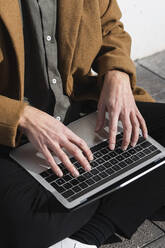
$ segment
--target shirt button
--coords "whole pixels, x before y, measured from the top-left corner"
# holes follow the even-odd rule
[[[55,118],[59,121],[61,121],[61,117],[59,116],[58,116]]]
[[[47,41],[51,41],[51,39],[52,39],[50,35],[47,36]]]
[[[54,79],[52,79],[52,83],[55,84],[57,83],[57,81],[54,77]]]

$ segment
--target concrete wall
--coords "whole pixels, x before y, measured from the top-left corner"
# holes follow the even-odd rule
[[[165,49],[165,0],[118,0],[118,2],[123,14],[122,20],[125,25],[125,29],[129,32],[132,37],[133,41],[132,48],[132,58],[135,59],[144,57],[160,51]]]

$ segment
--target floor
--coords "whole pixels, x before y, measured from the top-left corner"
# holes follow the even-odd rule
[[[157,214],[151,220],[147,220],[140,226],[138,230],[133,236],[131,240],[127,240],[120,237],[115,237],[113,243],[102,246],[102,248],[165,248],[165,208]],[[137,85],[138,85],[146,89],[153,97],[156,101],[165,103],[165,51],[161,52],[148,57],[137,60],[135,62],[137,69]]]

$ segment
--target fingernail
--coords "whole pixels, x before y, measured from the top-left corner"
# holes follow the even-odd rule
[[[115,148],[115,144],[110,144],[109,148],[111,149],[109,150],[114,150]]]
[[[58,171],[58,175],[56,176],[60,177],[63,177],[63,173],[60,171]]]
[[[94,158],[92,153],[89,158],[89,159],[91,162]]]
[[[123,147],[122,148],[123,151],[127,150],[127,146],[125,146]]]
[[[80,174],[79,173],[75,168],[73,176],[75,177],[79,177]]]
[[[97,126],[95,129],[95,131],[96,133],[99,129]]]
[[[96,133],[98,130],[99,132],[100,125],[98,123],[95,128]]]
[[[131,143],[131,146],[134,147],[136,146],[136,143]]]
[[[91,166],[89,165],[86,166],[86,171],[91,171]]]
[[[148,134],[147,134],[143,137],[146,139],[148,139]]]

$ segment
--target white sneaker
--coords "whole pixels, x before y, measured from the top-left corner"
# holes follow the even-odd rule
[[[80,242],[73,239],[67,238],[65,238],[65,239],[61,241],[50,247],[48,248],[98,248],[94,245],[88,245]]]

